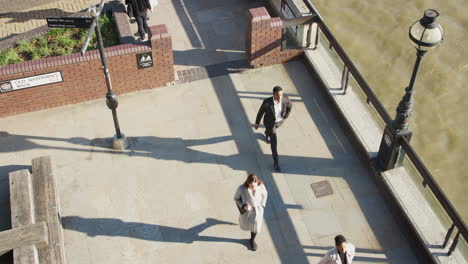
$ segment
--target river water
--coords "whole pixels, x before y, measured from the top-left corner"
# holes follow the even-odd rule
[[[408,37],[408,29],[411,24],[422,17],[425,9],[436,9],[440,14],[439,21],[444,30],[444,42],[424,56],[415,85],[416,89],[414,111],[409,123],[414,135],[411,142],[424,162],[446,194],[466,221],[468,220],[468,208],[465,194],[468,190],[468,175],[463,164],[468,153],[467,126],[468,120],[467,115],[468,85],[468,54],[468,1],[464,0],[338,0],[311,0],[330,29],[384,105],[391,116],[395,117],[395,109],[404,93],[404,89],[409,83],[416,57],[416,53]]]

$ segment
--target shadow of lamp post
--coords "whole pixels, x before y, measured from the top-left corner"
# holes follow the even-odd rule
[[[88,9],[88,13],[93,17],[93,22],[91,26],[87,37],[83,46],[81,50],[81,54],[84,55],[90,39],[95,28],[96,34],[98,41],[98,45],[101,61],[102,67],[105,77],[107,88],[106,99],[106,103],[108,107],[112,112],[115,130],[116,134],[113,139],[113,149],[126,149],[128,145],[127,139],[123,133],[121,133],[116,108],[117,110],[118,104],[117,96],[112,89],[112,85],[105,55],[104,51],[104,47],[99,23],[99,17],[102,12],[104,4],[104,0],[101,1],[98,7],[92,6]]]
[[[383,171],[392,169],[401,165],[404,156],[404,152],[399,144],[400,138],[405,137],[408,141],[411,139],[412,133],[408,126],[408,120],[413,111],[413,96],[415,92],[414,85],[422,58],[426,52],[440,44],[443,39],[443,32],[442,28],[438,22],[439,14],[436,10],[430,9],[425,10],[423,18],[413,23],[409,29],[409,37],[415,47],[417,52],[417,56],[409,85],[405,90],[406,92],[399,104],[396,110],[397,114],[395,120],[389,123],[385,128],[381,142],[377,158]]]

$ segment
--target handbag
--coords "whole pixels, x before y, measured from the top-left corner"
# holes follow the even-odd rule
[[[240,214],[244,214],[244,213],[248,211],[243,208],[245,204],[243,204],[241,208],[238,204],[237,202],[236,205],[238,209]]]

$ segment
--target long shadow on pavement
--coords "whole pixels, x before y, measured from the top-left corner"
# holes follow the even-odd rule
[[[84,233],[91,237],[102,236],[110,236],[127,237],[151,241],[178,243],[192,243],[197,241],[210,242],[222,242],[237,243],[247,247],[247,240],[200,235],[201,232],[215,225],[235,225],[237,224],[211,218],[207,218],[205,222],[196,226],[186,229],[161,225],[133,222],[126,222],[119,219],[111,218],[85,218],[78,216],[66,216],[61,218],[63,228]]]
[[[117,155],[139,156],[167,160],[176,160],[188,163],[209,163],[224,164],[235,170],[246,170],[243,163],[238,160],[244,157],[257,157],[257,165],[267,160],[271,161],[271,153],[263,153],[258,142],[259,134],[254,133],[237,91],[230,76],[210,79],[213,87],[230,129],[230,135],[201,139],[164,138],[151,136],[135,137],[129,137],[130,151],[120,152],[109,150],[112,142],[108,139],[98,138],[94,139],[78,138],[59,138],[9,134],[5,132],[0,132],[0,152],[12,152],[33,149],[57,149],[71,151],[106,153]],[[269,230],[275,247],[282,262],[307,263],[307,254],[298,242],[298,236],[287,209],[291,205],[286,204],[280,194],[278,186],[269,167],[259,166],[261,170],[257,173],[263,178],[270,194],[269,203],[265,212],[266,226]],[[320,170],[320,168],[339,168],[348,155],[343,155],[343,150],[332,148],[337,140],[331,131],[327,120],[323,119],[323,109],[319,109],[319,103],[313,100],[325,100],[316,94],[312,94],[306,89],[310,84],[296,82],[294,77],[296,73],[291,73],[291,77],[311,117],[316,124],[322,137],[332,153],[333,158],[327,158],[307,157],[280,155],[280,159],[286,163],[283,174],[304,174],[300,167],[313,167],[317,169],[315,175],[335,177],[341,177],[341,175],[334,175],[332,170]],[[388,244],[388,240],[399,241],[400,234],[393,229],[398,229],[393,221],[388,221],[388,209],[378,207],[384,203],[375,201],[374,197],[359,196],[357,199],[365,216],[377,238],[384,248]],[[191,149],[192,146],[212,144],[233,140],[240,153],[234,155],[224,156]],[[57,147],[38,144],[40,140],[49,141],[62,141],[77,145],[85,146],[85,148]],[[359,192],[362,186],[352,180],[348,180],[349,186],[353,192]],[[287,71],[295,70],[290,66],[286,66]],[[254,115],[257,113],[248,113]]]
[[[266,225],[272,238],[273,244],[282,263],[308,263],[306,255],[302,246],[298,243],[299,239],[291,218],[287,211],[287,206],[280,194],[278,186],[270,169],[258,173],[263,180],[269,192],[269,206],[266,207],[264,216]],[[256,153],[263,153],[256,138],[252,136],[245,137],[245,135],[251,133],[252,129],[248,120],[247,114],[244,109],[236,90],[235,86],[229,74],[226,78],[210,78],[226,120],[235,120],[238,122],[228,122],[230,130],[236,144],[240,156],[251,156],[249,148],[253,148]],[[254,115],[257,113],[249,113]],[[280,160],[284,159],[280,156]]]
[[[180,161],[186,163],[195,163],[218,164],[225,165],[235,170],[246,170],[243,166],[239,164],[238,159],[247,156],[242,153],[225,156],[192,149],[193,146],[213,144],[232,140],[240,141],[241,134],[236,140],[234,136],[223,136],[204,139],[195,139],[167,138],[152,136],[128,137],[129,147],[129,151],[116,151],[112,150],[112,138],[101,138],[89,139],[81,137],[65,138],[10,134],[2,130],[0,136],[3,135],[4,144],[0,145],[0,153],[5,152],[12,152],[39,149],[51,149],[78,152],[101,153],[115,155],[131,156],[152,158],[160,160],[169,160]],[[316,157],[307,157],[284,155],[280,155],[282,160],[288,161],[288,164],[307,164],[316,168],[342,167],[346,157],[339,157],[332,159]],[[61,141],[83,146],[87,148],[81,148],[50,146],[46,144],[39,144],[34,141]],[[288,174],[303,173],[294,169],[293,166],[288,166],[289,168],[281,173]],[[268,153],[259,155],[259,159],[271,159],[271,154]],[[260,133],[255,133],[254,138],[263,140],[264,136]],[[335,176],[325,171],[320,176]],[[244,142],[238,142],[238,146],[251,144]],[[21,166],[18,169],[25,167]]]
[[[378,181],[371,177],[372,173],[370,168],[368,162],[361,158],[359,163],[363,165],[366,172],[358,176],[351,174],[353,177],[348,176],[346,173],[342,176],[351,190],[359,206],[377,241],[385,251],[388,254],[384,260],[369,260],[364,257],[358,258],[363,261],[384,261],[392,263],[415,263],[418,261],[410,255],[418,256],[416,249],[412,247],[411,238],[404,236],[407,232],[401,220],[396,218],[391,205],[384,197],[384,192],[380,191]],[[347,129],[343,124],[335,122],[341,119],[338,115],[338,111],[330,107],[325,107],[321,108],[320,104],[324,105],[326,104],[333,105],[332,100],[325,94],[325,90],[321,86],[319,81],[313,72],[309,71],[304,62],[299,62],[293,67],[286,67],[286,70],[304,103],[306,108],[328,146],[334,145],[332,142],[340,142],[340,148],[335,147],[329,148],[334,160],[350,156],[361,156],[355,153],[360,153],[356,146],[353,145],[349,134],[344,134]],[[310,78],[294,78],[298,75],[296,67],[304,67],[305,71],[309,73]],[[405,251],[404,257],[394,253],[401,250]],[[354,230],[343,230],[346,232],[355,233]],[[339,127],[335,131],[333,127]]]

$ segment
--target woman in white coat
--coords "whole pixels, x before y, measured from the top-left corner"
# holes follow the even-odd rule
[[[239,217],[239,225],[242,230],[251,231],[250,245],[254,251],[258,248],[255,239],[256,235],[260,232],[262,226],[264,210],[267,199],[267,191],[263,183],[256,174],[250,174],[242,185],[239,186],[234,195],[234,199],[241,213]]]

